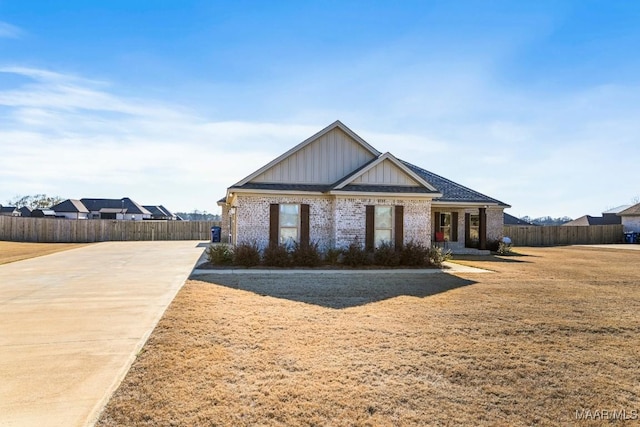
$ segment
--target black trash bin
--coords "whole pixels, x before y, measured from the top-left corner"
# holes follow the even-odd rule
[[[221,227],[217,226],[213,226],[215,227],[211,227],[211,242],[216,243],[222,242],[221,241]]]
[[[636,243],[636,233],[632,232],[625,232],[625,240],[624,238],[625,243]]]

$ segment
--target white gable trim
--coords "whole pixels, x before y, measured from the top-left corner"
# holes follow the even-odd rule
[[[352,182],[356,179],[377,166],[386,160],[388,160],[419,184],[434,192],[439,193],[439,191],[421,177],[412,171],[390,153],[388,152],[379,157],[364,168],[349,176],[334,187],[334,189],[341,189]]]
[[[240,181],[233,185],[233,187],[244,185],[268,170],[296,152],[299,151],[324,135],[336,128],[340,129],[364,148],[375,156],[375,157],[380,156],[380,152],[370,145],[341,122],[337,119],[336,121],[283,154],[262,167]]]

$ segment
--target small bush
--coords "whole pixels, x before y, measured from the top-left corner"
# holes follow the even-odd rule
[[[243,243],[236,246],[234,251],[233,262],[234,265],[238,265],[248,267],[256,266],[260,264],[260,253],[258,248],[255,243]]]
[[[388,242],[383,242],[374,250],[373,257],[373,261],[375,265],[384,266],[388,266],[390,267],[399,265],[401,260],[400,253],[396,251],[394,246]]]
[[[497,252],[499,248],[500,241],[498,240],[490,240],[486,242],[486,249],[487,249],[493,252]]]
[[[209,262],[214,265],[231,265],[233,262],[233,252],[231,248],[225,244],[220,244],[218,245],[210,245],[206,251],[206,255]]]
[[[429,263],[435,267],[442,268],[444,262],[451,258],[451,254],[450,250],[445,251],[441,248],[437,247],[433,247],[429,249]]]
[[[507,255],[511,254],[512,250],[512,244],[510,243],[506,243],[502,241],[500,241],[496,252],[500,255]]]
[[[335,265],[339,264],[342,253],[342,251],[338,249],[334,248],[329,248],[324,255],[324,262],[327,264],[331,265]]]
[[[313,242],[305,245],[302,245],[294,241],[290,254],[291,260],[293,266],[312,267],[316,267],[320,265],[321,261],[321,257],[318,248],[318,244]]]
[[[357,238],[342,253],[343,257],[343,264],[353,267],[361,266],[369,264],[369,257],[367,252],[359,242]]]
[[[276,246],[270,246],[265,249],[263,253],[263,264],[267,266],[274,267],[286,267],[290,265],[290,260],[289,253],[285,245],[278,245]]]
[[[400,261],[401,265],[417,267],[426,266],[429,264],[429,248],[420,243],[415,243],[412,241],[410,241],[402,248],[400,256]]]

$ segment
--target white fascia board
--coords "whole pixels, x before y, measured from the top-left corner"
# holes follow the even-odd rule
[[[421,185],[432,191],[436,191],[438,190],[421,177],[412,171],[395,157],[391,153],[387,152],[380,156],[364,168],[346,178],[333,188],[340,189],[344,187],[355,180],[355,179],[364,174],[381,163],[385,160],[389,160],[396,166],[405,173]]]
[[[392,192],[394,193],[382,192],[367,192],[345,191],[331,191],[327,193],[334,196],[355,197],[363,198],[372,197],[395,197],[410,198],[431,199],[443,196],[439,193],[400,193]]]
[[[302,142],[270,162],[232,186],[241,186],[255,178],[270,168],[274,166],[286,158],[305,147],[317,139],[334,129],[338,128],[347,134],[375,156],[379,156],[380,152],[370,145],[338,120],[333,123]]]

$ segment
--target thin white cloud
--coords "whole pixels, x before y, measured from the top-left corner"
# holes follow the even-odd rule
[[[23,36],[24,32],[23,30],[16,26],[6,22],[0,21],[0,38],[8,38],[17,39]]]

